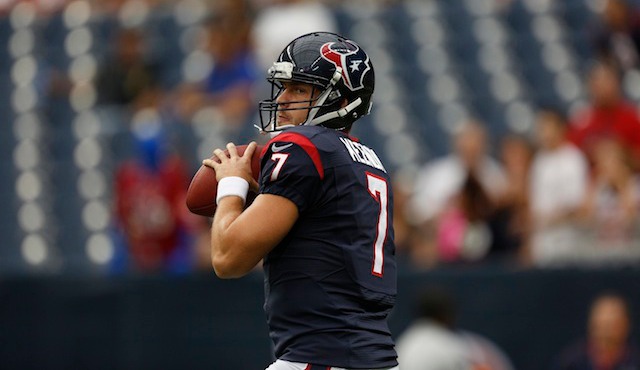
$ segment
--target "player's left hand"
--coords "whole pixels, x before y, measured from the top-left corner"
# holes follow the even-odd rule
[[[225,177],[234,176],[244,178],[249,184],[249,188],[254,191],[258,191],[258,184],[252,175],[251,164],[252,158],[257,146],[256,142],[250,142],[242,156],[239,156],[235,143],[228,143],[226,152],[220,149],[214,149],[212,158],[216,158],[219,160],[210,159],[206,159],[202,162],[205,166],[215,169],[217,181]]]

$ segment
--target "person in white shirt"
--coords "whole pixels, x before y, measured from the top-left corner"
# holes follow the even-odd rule
[[[418,297],[418,316],[399,337],[396,346],[401,370],[478,370],[482,369],[503,370],[514,370],[510,360],[503,350],[490,340],[480,334],[456,328],[455,321],[455,313],[456,309],[454,300],[447,290],[437,287],[430,287],[423,290]]]
[[[462,124],[459,130],[452,137],[452,153],[427,163],[416,176],[410,211],[419,231],[418,241],[412,251],[412,263],[426,267],[439,260],[455,260],[460,253],[462,259],[480,260],[487,253],[491,240],[487,227],[481,222],[471,222],[467,214],[451,214],[460,210],[460,203],[474,203],[479,195],[485,198],[480,204],[491,204],[502,196],[507,187],[507,177],[501,164],[488,153],[488,137],[483,124],[477,121],[469,121]],[[469,247],[457,245],[451,256],[446,257],[446,251],[451,249],[443,244],[443,240],[466,240],[471,233],[473,242]],[[464,190],[472,183],[476,189],[471,195]],[[490,212],[489,207],[483,207],[485,212]],[[464,196],[477,198],[463,200]],[[465,235],[449,235],[452,233]]]
[[[536,122],[536,139],[538,147],[533,159],[530,177],[530,204],[532,215],[532,230],[530,255],[531,263],[538,266],[562,265],[575,260],[578,252],[580,230],[577,224],[578,211],[586,194],[589,168],[587,160],[583,153],[566,139],[566,120],[563,114],[553,109],[547,108],[539,110]]]
[[[420,223],[426,222],[434,218],[460,190],[469,173],[473,172],[486,192],[491,196],[498,196],[506,188],[506,176],[501,164],[487,153],[488,141],[487,134],[482,123],[475,121],[470,121],[463,124],[459,131],[453,135],[453,152],[445,157],[435,159],[425,165],[417,175],[414,190],[413,203],[415,208],[414,213]]]
[[[268,69],[283,49],[291,40],[300,35],[318,31],[336,32],[338,28],[334,15],[326,5],[320,2],[304,0],[262,0],[256,2],[264,7],[258,11],[252,29],[252,37],[255,45],[255,49],[261,68]]]
[[[640,221],[638,217],[640,210],[640,176],[632,170],[628,153],[625,149],[623,144],[613,138],[604,137],[594,144],[593,173],[582,208],[581,219],[583,227],[581,247],[581,256],[584,264],[636,264],[640,259]]]

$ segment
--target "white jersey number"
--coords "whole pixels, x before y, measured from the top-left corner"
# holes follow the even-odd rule
[[[273,154],[272,155],[271,160],[275,161],[276,163],[274,170],[273,170],[271,175],[270,180],[273,181],[277,180],[278,177],[280,172],[286,161],[289,155],[290,154],[282,153],[275,153]]]
[[[383,277],[384,250],[383,252],[384,243],[387,237],[388,221],[388,190],[387,181],[383,178],[367,172],[366,174],[369,194],[380,204],[380,210],[377,223],[377,232],[374,246],[373,255],[372,274],[379,277]]]

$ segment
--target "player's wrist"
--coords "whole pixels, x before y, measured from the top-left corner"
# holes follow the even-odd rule
[[[246,202],[246,198],[248,193],[249,187],[248,181],[241,177],[235,176],[229,176],[221,179],[218,184],[216,200],[216,204],[220,203],[221,199],[231,196],[236,196],[241,198],[244,206]]]

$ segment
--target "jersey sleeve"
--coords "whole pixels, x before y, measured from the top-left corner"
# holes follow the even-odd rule
[[[260,193],[277,195],[285,197],[295,203],[300,213],[308,209],[316,200],[320,192],[323,173],[318,151],[307,138],[297,135],[286,135],[269,143],[262,157],[262,168],[260,178]]]

